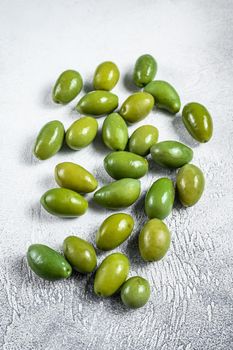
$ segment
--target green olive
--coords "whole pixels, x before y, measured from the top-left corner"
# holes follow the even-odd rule
[[[139,235],[139,249],[141,257],[146,261],[157,261],[163,258],[169,249],[171,238],[170,232],[164,222],[155,218],[148,221],[143,227]]]
[[[66,142],[69,147],[74,150],[79,150],[83,148],[88,146],[95,138],[98,130],[98,125],[97,121],[93,117],[87,116],[79,119],[74,122],[68,129],[66,133]]]
[[[188,104],[184,106],[182,113],[182,119],[185,126],[187,130],[193,138],[202,143],[208,142],[211,138],[213,133],[213,123],[212,118],[210,114],[206,108],[202,105],[198,103],[192,102],[194,103],[188,103]]]
[[[139,155],[144,156],[148,155],[150,151],[150,149],[158,140],[159,133],[157,128],[151,125],[143,125],[135,130],[131,136],[129,140],[129,151],[133,153],[135,153]]]
[[[33,152],[36,157],[41,160],[45,160],[51,157],[57,153],[60,149],[62,146],[64,138],[65,133],[63,124],[59,121],[56,120],[49,122],[43,126],[38,135],[34,146],[34,150]]]
[[[94,115],[98,116],[111,113],[112,112],[118,107],[118,97],[114,94],[108,91],[98,90],[87,93],[87,94],[81,98],[76,107],[77,111],[80,113]]]
[[[153,80],[156,74],[157,70],[157,63],[153,56],[149,55],[150,54],[146,54],[141,56],[137,59],[134,69],[133,78],[135,84],[139,87],[143,87],[149,83]]]
[[[167,178],[161,178],[153,183],[146,195],[145,202],[145,210],[146,214],[150,219],[153,218],[163,219],[167,217],[171,212],[173,207],[175,192],[173,184],[171,180]]]
[[[125,178],[120,180],[116,181],[104,186],[94,193],[94,201],[100,205],[106,208],[112,209],[116,209],[125,208],[131,206],[138,198],[141,192],[141,188],[140,181],[136,179]]]
[[[181,202],[185,207],[189,207],[192,206],[198,202],[201,197],[204,190],[205,184],[205,179],[203,174],[201,170],[196,166],[192,164],[188,164],[179,169],[177,176],[176,183],[176,184],[178,195],[179,198]]]
[[[88,242],[87,241],[75,236],[69,236],[64,240],[63,244],[63,248],[64,254],[66,258],[74,269],[79,272],[82,273],[88,273],[92,272],[95,268],[97,264],[97,259],[95,250],[93,246]]]
[[[56,188],[48,190],[42,197],[40,201],[43,208],[51,214],[56,216],[65,217],[75,217],[83,215],[86,211],[88,207],[88,203],[86,199],[79,194],[71,190],[63,188]]]
[[[53,101],[57,103],[66,104],[73,100],[80,92],[83,86],[83,82],[80,73],[74,70],[66,70],[61,74],[57,80],[53,89],[53,95],[52,93]]]
[[[119,80],[120,74],[119,70],[115,63],[114,63],[110,61],[106,61],[106,62],[101,63],[97,68],[94,75],[93,85],[95,90],[105,90],[109,91],[113,89]]]
[[[108,174],[114,179],[131,178],[137,179],[143,177],[148,171],[148,161],[144,158],[136,154],[130,152],[122,151],[113,152],[106,156],[104,160],[104,167]]]
[[[131,95],[125,100],[120,109],[120,115],[129,123],[134,123],[139,121],[143,119],[150,113],[152,109],[154,104],[154,100],[151,94],[144,92],[138,92]]]
[[[154,162],[163,167],[174,168],[178,168],[191,161],[193,157],[193,153],[192,149],[185,145],[177,141],[164,141],[156,144],[152,146],[150,151],[151,153],[152,158]]]
[[[134,225],[134,221],[131,215],[123,213],[118,213],[109,216],[104,220],[99,229],[96,236],[96,244],[98,248],[105,251],[114,249],[123,243],[130,235],[133,229]]]
[[[34,244],[29,247],[27,253],[27,260],[29,266],[35,274],[44,279],[53,281],[54,280],[64,279],[69,277],[72,273],[72,269],[70,265],[61,254],[60,254],[46,245],[38,244]]]
[[[98,183],[94,176],[84,168],[77,164],[70,162],[62,162],[64,163],[57,164],[54,172],[56,181],[59,186],[79,192],[83,193],[87,193],[92,192],[98,187]]]
[[[128,307],[134,309],[142,307],[147,303],[150,297],[150,286],[147,280],[139,276],[135,276],[128,279],[123,285],[121,289],[121,299],[124,304]]]
[[[129,271],[130,266],[128,258],[124,254],[120,253],[113,253],[105,258],[97,270],[94,281],[94,291],[96,295],[103,297],[108,297],[116,293],[119,289],[126,279]]]
[[[105,118],[102,128],[102,139],[105,145],[112,150],[121,151],[123,151],[126,147],[128,140],[128,129],[126,124],[123,118],[117,113],[112,113]]]
[[[149,93],[154,97],[154,101],[155,105],[156,106],[160,109],[164,109],[172,114],[176,114],[180,109],[181,105],[180,98],[177,92],[172,85],[171,86],[168,82],[164,81],[156,80],[158,81],[153,81],[148,84],[144,89],[145,92]]]

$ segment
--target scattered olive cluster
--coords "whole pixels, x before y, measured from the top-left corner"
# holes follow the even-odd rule
[[[158,143],[158,129],[151,125],[144,125],[135,130],[129,139],[127,123],[135,123],[145,118],[155,106],[172,114],[179,112],[181,105],[179,95],[171,85],[164,81],[153,80],[157,71],[157,63],[151,55],[142,55],[136,62],[132,79],[136,85],[144,90],[130,95],[122,105],[118,113],[113,112],[118,106],[118,97],[110,92],[118,82],[120,74],[116,65],[112,62],[103,62],[96,69],[93,82],[94,91],[88,93],[78,101],[76,109],[82,114],[98,116],[107,114],[102,127],[102,138],[105,145],[113,151],[104,158],[104,168],[115,181],[104,186],[94,193],[94,201],[105,208],[118,209],[129,207],[138,199],[141,189],[139,179],[148,172],[148,163],[145,157],[150,153],[154,162],[163,167],[180,168],[177,174],[176,183],[177,194],[182,204],[187,207],[194,205],[200,198],[203,192],[205,180],[202,171],[196,166],[188,163],[192,160],[193,152],[188,146],[176,141],[164,141]],[[29,247],[27,257],[29,266],[38,276],[50,280],[55,280],[70,277],[73,268],[81,273],[90,273],[96,268],[97,262],[95,249],[90,243],[76,236],[68,236],[63,243],[64,256],[44,245],[34,244]],[[163,258],[169,248],[171,236],[167,226],[162,220],[172,212],[175,194],[174,186],[170,178],[160,178],[152,184],[146,195],[145,202],[145,212],[149,219],[139,233],[139,249],[142,259],[146,261],[157,261]],[[48,190],[41,198],[41,205],[51,214],[63,217],[76,217],[84,214],[88,207],[88,201],[80,194],[94,192],[99,184],[94,176],[80,165],[69,162],[62,162],[55,167],[55,180],[60,187]],[[143,307],[150,297],[150,287],[148,281],[139,276],[126,279],[129,271],[129,260],[124,254],[115,253],[106,257],[98,268],[94,280],[94,290],[97,295],[104,297],[111,296],[121,288],[121,297],[124,304],[132,308]],[[65,133],[63,124],[58,121],[50,121],[40,131],[34,147],[34,155],[41,160],[48,159],[60,150],[65,137],[66,144],[73,150],[78,150],[90,144],[97,134],[98,126],[96,119],[91,116],[83,116],[74,122]],[[124,213],[116,213],[106,218],[97,232],[96,244],[99,249],[106,251],[116,248],[129,237],[134,227],[134,221],[131,215]],[[211,116],[205,107],[198,103],[189,103],[183,108],[182,115],[184,124],[190,134],[199,142],[206,142],[211,138],[213,128]],[[53,89],[53,102],[64,104],[68,103],[76,97],[82,89],[83,83],[81,76],[77,71],[67,70],[60,75]]]

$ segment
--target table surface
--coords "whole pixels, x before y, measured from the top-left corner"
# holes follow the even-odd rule
[[[233,151],[232,84],[233,1],[198,1],[173,0],[157,1],[152,0],[82,1],[2,0],[0,16],[0,78],[1,134],[0,141],[1,165],[0,169],[1,185],[0,218],[1,231],[0,248],[0,348],[6,350],[30,349],[151,350],[229,349],[233,347],[232,332],[232,262],[232,219]],[[51,159],[40,163],[32,155],[33,142],[41,126],[54,118],[63,122],[66,128],[79,117],[73,108],[81,95],[90,90],[94,69],[103,60],[112,60],[118,64],[122,77],[114,91],[119,95],[120,103],[130,94],[136,90],[131,81],[132,70],[137,56],[149,52],[156,57],[158,64],[157,78],[167,80],[178,89],[183,105],[191,101],[197,101],[206,105],[214,119],[214,137],[209,143],[199,145],[191,139],[181,122],[181,115],[171,116],[160,111],[154,111],[143,121],[128,128],[130,133],[144,123],[156,125],[160,133],[160,140],[176,139],[194,148],[194,163],[202,169],[206,178],[206,187],[203,197],[195,207],[185,209],[177,202],[172,213],[165,221],[172,233],[172,245],[166,257],[158,263],[144,264],[140,258],[137,246],[138,233],[146,219],[143,208],[144,194],[154,180],[162,176],[175,177],[175,171],[163,170],[150,163],[150,172],[142,181],[142,198],[125,212],[133,213],[136,224],[132,237],[116,250],[128,254],[131,264],[130,275],[142,275],[150,281],[152,291],[150,301],[144,308],[134,311],[123,308],[118,296],[103,301],[93,294],[93,276],[74,275],[70,280],[53,283],[41,280],[29,271],[25,257],[28,246],[33,243],[43,243],[60,250],[64,237],[74,234],[94,242],[98,226],[111,212],[94,205],[90,197],[90,208],[87,214],[77,219],[66,220],[51,216],[40,208],[39,198],[48,189],[56,186],[53,175],[54,166],[61,161],[75,161],[95,173],[101,186],[111,180],[103,169],[103,159],[108,152],[101,142],[100,133],[92,145],[78,152],[64,149]],[[70,67],[81,72],[85,82],[82,94],[66,107],[55,105],[51,100],[51,89],[58,75]],[[108,254],[98,253],[98,263]],[[104,118],[98,118],[99,132]]]

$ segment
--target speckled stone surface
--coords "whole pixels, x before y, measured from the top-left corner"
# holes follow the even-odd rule
[[[233,319],[232,283],[233,257],[232,215],[233,209],[232,189],[233,183],[233,110],[232,106],[233,2],[229,0],[215,1],[155,0],[81,1],[2,0],[0,15],[0,152],[1,156],[0,185],[0,348],[4,350],[69,350],[77,349],[100,350],[167,350],[232,349],[233,345],[232,333]],[[127,211],[135,216],[136,228],[131,238],[118,249],[129,256],[131,263],[131,276],[138,274],[148,278],[152,289],[151,299],[145,307],[136,311],[128,311],[122,306],[118,297],[102,301],[93,295],[93,276],[74,275],[70,280],[51,283],[38,279],[28,268],[25,257],[27,246],[38,241],[60,250],[63,239],[70,233],[94,241],[97,227],[111,213],[94,205],[89,194],[90,208],[87,214],[77,219],[65,220],[52,217],[41,209],[38,198],[48,189],[56,186],[53,176],[54,165],[62,161],[74,161],[86,167],[96,175],[101,185],[111,180],[102,167],[103,158],[109,152],[101,143],[100,134],[92,146],[78,152],[64,149],[50,160],[39,162],[33,158],[31,151],[36,134],[43,124],[54,119],[62,120],[66,128],[79,116],[73,109],[78,98],[67,106],[57,106],[51,102],[51,87],[61,71],[70,68],[80,70],[85,82],[85,91],[89,91],[94,70],[102,60],[114,60],[121,70],[121,79],[115,90],[121,102],[135,89],[130,80],[133,66],[137,56],[150,52],[158,61],[158,79],[164,79],[173,84],[179,92],[183,105],[193,100],[205,104],[214,118],[214,137],[208,144],[199,145],[193,141],[182,125],[180,114],[174,117],[154,110],[147,119],[129,128],[130,133],[144,123],[156,125],[160,132],[160,140],[176,139],[194,148],[194,163],[201,167],[206,177],[206,190],[200,202],[192,208],[184,209],[176,202],[173,214],[165,220],[172,233],[172,243],[170,251],[162,261],[152,264],[143,263],[138,254],[137,235],[146,218],[143,209],[143,197]],[[165,175],[175,179],[175,172],[158,168],[150,162],[150,174],[142,179],[143,195],[154,180]],[[98,262],[107,254],[98,253]],[[104,118],[98,118],[100,130]]]

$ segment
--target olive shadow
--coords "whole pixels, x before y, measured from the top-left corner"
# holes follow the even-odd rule
[[[104,144],[102,138],[102,127],[99,127],[99,128],[96,135],[95,139],[94,139],[92,144],[93,144],[94,149],[102,155],[107,155],[108,151],[108,149]]]
[[[155,176],[156,174],[157,178],[163,177],[174,178],[176,171],[176,169],[171,169],[159,166],[159,165],[155,163],[151,157],[148,157],[149,171]]]
[[[84,82],[83,86],[83,90],[85,94],[86,94],[94,90],[93,84],[91,82],[87,81],[85,82]]]
[[[42,99],[41,97],[42,103],[45,107],[48,107],[52,109],[57,109],[61,108],[62,104],[56,103],[53,101],[52,96],[53,85],[51,84],[44,88],[41,93],[42,95]]]
[[[73,108],[72,107],[68,113],[69,117],[71,117],[71,119],[75,119],[71,122],[73,122],[81,117],[80,116],[80,115],[78,111],[77,112],[75,105]],[[70,123],[69,127],[71,125]]]
[[[181,114],[177,114],[173,119],[172,122],[174,129],[174,130],[178,136],[180,141],[185,144],[192,148],[195,148],[201,145],[191,137],[191,136],[186,129],[183,123]]]
[[[133,92],[137,92],[141,90],[141,89],[134,84],[133,79],[133,73],[132,71],[128,71],[125,75],[123,79],[123,82],[126,89],[128,91],[131,93]]]
[[[35,157],[33,153],[33,148],[35,143],[36,135],[35,137],[31,137],[25,141],[25,143],[22,148],[22,150],[20,156],[20,161],[21,159],[23,163],[27,165],[36,165],[40,163],[40,160],[39,160]]]
[[[114,180],[114,179],[111,178],[106,171],[104,167],[104,165],[100,165],[94,169],[94,174],[96,174],[96,178],[97,176],[99,182],[104,185],[108,184]]]
[[[67,155],[72,154],[72,155],[76,153],[76,152],[80,152],[78,150],[74,150],[69,147],[68,146],[65,140],[65,137],[61,148],[59,151],[59,153],[66,156]]]
[[[40,184],[41,186],[45,191],[55,187],[57,187],[57,185],[54,178],[53,173],[52,174],[44,176],[44,178],[39,182],[39,186]]]
[[[107,209],[99,205],[95,202],[93,197],[89,200],[88,205],[89,203],[89,209],[91,209],[96,213],[101,213],[103,214],[106,210]]]

